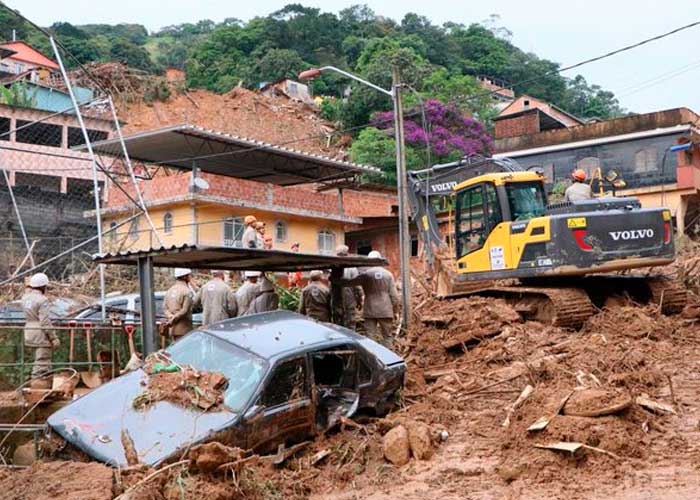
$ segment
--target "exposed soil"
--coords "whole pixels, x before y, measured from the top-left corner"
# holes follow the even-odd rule
[[[9,500],[109,500],[113,498],[113,470],[103,465],[95,463],[61,462],[37,462],[30,468],[19,471],[11,471],[0,468],[0,499]]]
[[[119,113],[128,123],[124,130],[128,134],[170,126],[188,124],[282,146],[286,145],[292,149],[339,158],[345,158],[345,152],[340,148],[327,142],[329,136],[334,130],[331,124],[321,119],[316,109],[283,96],[266,96],[241,88],[237,88],[222,96],[201,89],[175,95],[164,102],[126,104]]]

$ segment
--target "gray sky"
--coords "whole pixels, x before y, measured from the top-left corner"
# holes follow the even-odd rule
[[[328,0],[324,2],[297,0],[301,4],[335,12],[356,3],[367,3],[377,14],[400,20],[407,11],[425,15],[438,25],[448,21],[468,24],[486,19],[491,13],[500,15],[502,24],[513,32],[513,42],[522,49],[567,65],[586,59],[700,19],[699,0],[536,0],[529,2],[518,0],[501,0],[497,2],[433,0],[429,2],[414,0]],[[662,40],[564,74],[569,77],[581,72],[588,80],[615,92],[623,106],[633,111],[644,112],[684,106],[700,113],[700,94],[697,83],[700,75],[700,26]],[[266,15],[293,1],[259,0],[252,2],[213,0],[170,0],[166,1],[126,0],[112,1],[96,0],[6,0],[6,4],[17,9],[38,24],[46,26],[58,21],[67,21],[74,24],[99,23],[141,23],[151,31],[167,25],[209,19],[219,21],[231,16],[246,20],[259,15]]]

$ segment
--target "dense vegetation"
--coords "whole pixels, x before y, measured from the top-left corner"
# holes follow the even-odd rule
[[[377,15],[365,5],[354,5],[335,14],[296,4],[291,4],[271,14],[244,22],[232,17],[218,24],[208,20],[165,27],[151,34],[141,25],[72,25],[59,21],[49,28],[79,62],[116,60],[147,71],[159,72],[170,66],[187,69],[189,86],[224,93],[238,85],[255,88],[261,83],[288,77],[294,78],[302,69],[322,65],[333,65],[352,71],[385,88],[391,85],[390,67],[395,64],[401,68],[403,80],[412,88],[407,97],[407,109],[414,117],[419,114],[419,102],[432,102],[429,115],[470,115],[488,125],[495,110],[475,77],[485,76],[507,82],[519,94],[528,94],[553,103],[582,118],[610,118],[623,113],[614,94],[589,83],[580,75],[568,80],[558,73],[559,64],[523,51],[511,43],[511,33],[498,23],[498,16],[470,25],[451,23],[438,26],[425,17],[410,12],[400,22]],[[356,138],[353,154],[356,160],[371,160],[367,155],[394,146],[389,133],[379,131],[387,124],[367,129],[366,125],[376,119],[375,114],[390,110],[391,103],[385,96],[332,74],[325,74],[312,84],[315,94],[332,97],[324,102],[322,110],[325,117],[352,131]],[[48,52],[47,41],[32,28],[0,8],[0,36],[7,39],[14,28],[20,37]],[[463,123],[464,140],[474,152],[488,152],[490,145],[481,131]],[[426,138],[415,133],[408,161],[415,165],[426,162]],[[440,140],[430,140],[432,159],[449,158],[458,154],[460,147],[436,148]],[[449,134],[460,134],[453,126]],[[409,120],[407,127],[419,126]],[[448,130],[439,123],[435,129]],[[374,164],[383,163],[374,157]]]

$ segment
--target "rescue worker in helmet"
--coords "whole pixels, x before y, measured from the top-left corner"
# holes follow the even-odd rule
[[[187,268],[176,268],[174,272],[176,282],[166,293],[164,301],[164,313],[167,319],[164,330],[162,332],[164,335],[168,329],[173,342],[193,330],[192,320],[193,292],[189,284],[191,280],[192,271]]]
[[[26,321],[24,332],[24,340],[25,346],[34,349],[34,361],[31,375],[33,379],[43,377],[52,369],[52,353],[60,346],[60,342],[55,332],[51,330],[50,311],[50,303],[45,294],[49,281],[45,273],[37,273],[30,278],[27,290],[21,299]]]
[[[249,215],[244,218],[244,223],[246,228],[242,236],[242,244],[243,248],[262,248],[262,241],[259,241],[258,235],[259,236],[258,232],[256,228],[257,220],[255,216]]]
[[[573,202],[591,199],[593,198],[591,187],[586,181],[587,176],[585,171],[581,169],[577,169],[572,174],[573,184],[566,189],[564,197],[564,201],[569,202]]]
[[[197,308],[201,306],[203,311],[203,317],[202,326],[206,327],[216,322],[222,321],[238,315],[237,302],[234,293],[225,282],[225,273],[221,270],[215,270],[211,272],[212,278],[196,292],[193,301],[193,307]]]
[[[258,279],[261,274],[259,271],[245,271],[244,274],[245,282],[238,289],[235,293],[235,296],[237,304],[237,315],[242,317],[246,313],[251,303],[257,295],[259,286]]]

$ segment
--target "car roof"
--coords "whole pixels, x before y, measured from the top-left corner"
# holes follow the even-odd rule
[[[105,302],[111,302],[119,300],[128,300],[126,301],[140,299],[140,293],[130,293],[128,294],[122,294],[110,296],[105,297]],[[166,292],[161,291],[154,292],[154,297],[159,298],[165,296]],[[98,301],[94,304],[99,304],[99,299]]]
[[[343,341],[356,343],[356,334],[344,329],[312,320],[305,316],[290,311],[279,310],[270,312],[244,316],[216,323],[204,330],[223,340],[243,348],[263,358],[269,360],[294,351],[306,351],[309,347],[318,346],[323,344]]]

